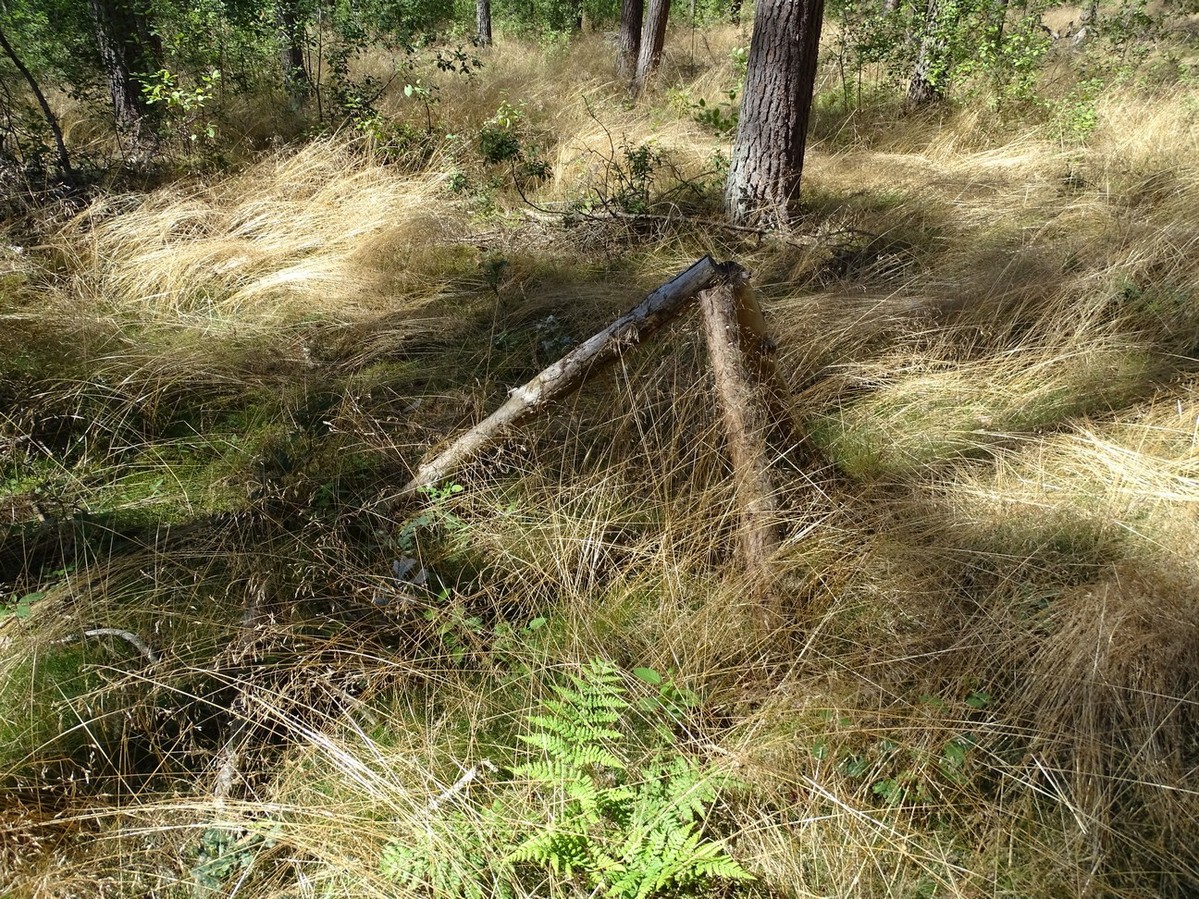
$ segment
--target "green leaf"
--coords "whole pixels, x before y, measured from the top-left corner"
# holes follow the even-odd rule
[[[983,691],[976,691],[969,696],[966,700],[966,704],[972,708],[977,709],[983,709],[988,707],[992,701],[992,697],[987,693]]]
[[[633,668],[632,673],[641,680],[652,685],[658,685],[662,683],[663,679],[661,675],[656,671],[652,669],[643,667]]]

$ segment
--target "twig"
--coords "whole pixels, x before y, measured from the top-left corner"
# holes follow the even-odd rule
[[[73,634],[56,641],[59,645],[87,637],[111,636],[123,639],[136,649],[147,659],[150,664],[156,664],[159,660],[156,654],[144,640],[132,632],[118,628],[106,627],[87,629],[80,634]]]
[[[457,781],[438,796],[430,800],[426,810],[431,813],[436,811],[439,807],[467,788],[483,771],[497,771],[496,766],[487,759],[483,760],[465,771]]]
[[[508,400],[489,416],[461,435],[433,458],[423,463],[411,479],[400,491],[400,496],[410,495],[422,488],[438,483],[496,441],[514,425],[543,411],[549,404],[570,394],[590,375],[618,359],[625,350],[635,345],[678,316],[700,291],[712,286],[722,277],[722,269],[706,256],[644,298],[642,302],[601,331],[584,341],[522,386],[510,390]]]

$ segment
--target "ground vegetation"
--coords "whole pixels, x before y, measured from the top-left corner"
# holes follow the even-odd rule
[[[658,71],[635,103],[616,67],[620,5],[493,2],[493,46],[473,47],[475,6],[303,4],[261,14],[232,4],[153,4],[162,69],[133,75],[154,115],[140,125],[136,153],[116,119],[88,5],[11,0],[0,9],[4,219],[0,254],[0,895],[18,897],[746,896],[1187,897],[1199,891],[1199,242],[1199,32],[1185,3],[1040,10],[959,3],[938,47],[935,101],[908,102],[928,9],[828,1],[799,194],[785,230],[729,222],[723,201],[753,29],[751,10],[700,2],[671,18]],[[760,304],[794,434],[770,443],[770,479],[772,620],[766,629],[739,538],[742,509],[703,328],[695,314],[681,316],[445,477],[404,492],[418,468],[565,354],[703,257],[740,263]],[[62,130],[66,167],[30,77]]]

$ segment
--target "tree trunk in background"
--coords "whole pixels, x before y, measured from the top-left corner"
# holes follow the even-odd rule
[[[58,156],[58,165],[64,175],[71,176],[72,170],[62,131],[57,120],[37,82],[9,43],[2,29],[0,29],[0,46],[25,80],[38,103],[55,142]]]
[[[571,0],[571,25],[573,33],[580,33],[583,28],[584,18],[582,0]]]
[[[1003,44],[1007,14],[1010,0],[993,0],[991,33],[989,37],[992,48],[997,56]]]
[[[491,46],[493,41],[490,0],[476,0],[476,19],[477,29],[476,42],[481,47]]]
[[[670,7],[670,0],[650,0],[647,18],[639,52],[636,71],[633,83],[632,93],[634,97],[640,96],[644,90],[649,79],[658,66],[663,52],[667,23]]]
[[[634,75],[641,44],[644,9],[644,0],[623,0],[621,11],[621,19],[618,46],[617,69],[619,76],[629,82]]]
[[[136,5],[136,0],[90,0],[90,6],[96,28],[97,46],[108,79],[117,129],[138,138],[143,121],[152,118],[152,109],[142,95],[142,85],[135,75],[157,72],[161,67],[161,42],[153,33],[144,11]]]
[[[918,108],[939,102],[943,99],[948,80],[949,61],[947,36],[955,23],[958,6],[954,0],[929,0],[917,59],[910,82],[905,104],[909,108]]]
[[[311,81],[305,65],[304,42],[304,31],[297,5],[295,0],[278,0],[276,7],[280,58],[285,88],[291,108],[294,112],[300,108],[311,93]]]
[[[731,0],[729,7],[729,15],[730,23],[736,25],[741,25],[742,0]]]
[[[761,0],[756,9],[740,117],[725,193],[726,208],[734,223],[785,226],[797,201],[814,86],[824,0]]]

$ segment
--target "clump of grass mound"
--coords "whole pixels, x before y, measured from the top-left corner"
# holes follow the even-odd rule
[[[846,473],[855,476],[899,476],[919,472],[927,466],[982,454],[1019,436],[1055,426],[1074,415],[1123,406],[1143,389],[1155,366],[1146,350],[1119,339],[1082,340],[1060,349],[1029,348],[961,364],[921,364],[918,359],[887,360],[880,366],[883,383],[866,397],[822,418],[817,427],[818,440]],[[869,384],[869,372],[862,373],[861,378]]]
[[[451,228],[452,214],[434,200],[443,187],[437,175],[409,176],[375,163],[343,143],[328,140],[269,157],[241,174],[209,186],[164,189],[144,197],[102,200],[82,216],[63,237],[77,258],[78,290],[102,308],[175,321],[202,328],[222,328],[235,320],[241,328],[309,317],[413,307],[439,291],[428,274],[426,250]]]
[[[1195,622],[1199,606],[1199,582],[1191,559],[1199,531],[1199,458],[1195,445],[1196,406],[1192,389],[1112,423],[1079,428],[1000,455],[994,467],[963,467],[940,496],[949,509],[944,548],[974,559],[979,607],[969,631],[994,653],[990,667],[1012,681],[1003,717],[1027,746],[1017,776],[1044,796],[1052,796],[1074,823],[1062,830],[1059,861],[1080,889],[1093,882],[1116,895],[1133,895],[1148,883],[1162,895],[1188,895],[1199,882],[1199,816],[1195,720],[1199,673]]]

